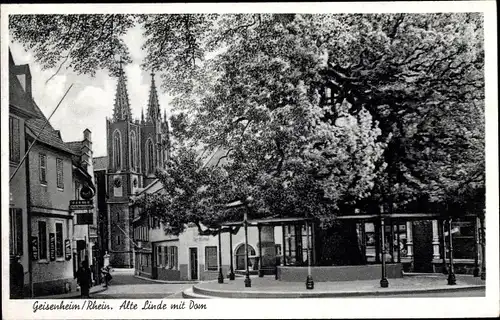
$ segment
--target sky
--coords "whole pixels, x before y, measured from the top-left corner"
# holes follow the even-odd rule
[[[24,49],[20,43],[13,42],[9,46],[16,64],[29,64],[31,69],[33,98],[44,114],[48,118],[72,83],[73,85],[68,94],[50,120],[51,124],[56,130],[60,130],[64,142],[83,140],[83,131],[88,128],[92,133],[94,157],[105,156],[107,152],[106,147],[106,117],[112,117],[117,82],[117,78],[111,77],[104,71],[98,71],[94,77],[79,75],[63,67],[56,76],[47,83],[48,79],[56,72],[57,68],[42,70],[40,65],[34,61],[33,53]],[[129,30],[129,32],[123,37],[131,53],[132,63],[124,67],[127,77],[127,85],[133,118],[140,118],[142,108],[146,111],[151,81],[150,72],[141,69],[140,65],[145,54],[141,49],[144,40],[140,26]],[[169,105],[170,97],[159,89],[159,74],[156,79],[159,100],[162,116],[165,109],[171,115]]]

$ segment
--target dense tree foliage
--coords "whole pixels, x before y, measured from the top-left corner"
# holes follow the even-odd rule
[[[328,14],[320,15],[278,14],[97,16],[12,16],[9,25],[13,38],[35,52],[35,56],[42,65],[49,68],[66,61],[77,72],[92,74],[98,68],[114,69],[113,50],[129,62],[128,51],[120,37],[130,26],[140,24],[144,31],[146,56],[143,66],[161,73],[163,88],[175,97],[175,106],[185,115],[173,119],[181,137],[204,147],[207,152],[224,151],[226,161],[208,167],[196,156],[192,145],[180,147],[167,171],[158,175],[167,190],[167,196],[155,198],[150,204],[173,225],[192,220],[209,224],[222,216],[216,205],[250,194],[256,199],[255,215],[312,215],[328,225],[339,211],[352,211],[355,206],[371,212],[381,203],[389,203],[393,210],[424,210],[454,208],[459,211],[473,202],[475,210],[484,206],[484,60],[482,15],[475,13],[444,14]]]

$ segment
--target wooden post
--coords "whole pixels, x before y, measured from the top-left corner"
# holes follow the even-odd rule
[[[262,251],[261,234],[261,225],[259,224],[257,225],[258,231],[259,251],[259,256],[258,273],[259,277],[263,277],[264,276],[262,266]]]
[[[401,257],[400,238],[400,223],[401,222],[397,221],[397,262],[400,263],[401,263]]]
[[[232,236],[232,229],[231,227],[229,235],[230,237],[229,241],[230,245],[230,270],[229,279],[234,281],[235,277],[233,265],[233,253]]]
[[[394,256],[394,242],[395,238],[394,233],[394,224],[392,220],[392,218],[390,222],[391,229],[390,244],[391,262],[392,263],[396,262],[395,261]]]
[[[224,279],[222,269],[222,263],[221,244],[221,228],[219,228],[218,237],[218,251],[219,268],[218,283],[224,283]]]
[[[286,266],[286,258],[285,260],[286,254],[286,241],[285,232],[286,232],[284,223],[281,224],[282,228],[282,259],[281,264],[284,266]]]

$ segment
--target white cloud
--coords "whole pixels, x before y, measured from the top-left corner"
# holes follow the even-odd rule
[[[46,81],[55,73],[56,69],[42,70],[39,64],[34,61],[33,54],[24,50],[20,44],[12,42],[9,46],[16,64],[29,64],[32,75],[33,98],[47,118],[50,115],[70,85],[74,85],[50,121],[51,125],[56,129],[60,130],[64,141],[75,141],[83,139],[83,131],[87,128],[92,131],[94,156],[101,156],[106,155],[106,117],[112,117],[117,79],[110,77],[105,71],[98,71],[93,78],[83,75],[77,75],[69,70],[62,68],[47,84]],[[125,67],[127,78],[127,86],[132,114],[135,119],[140,119],[142,108],[146,112],[151,80],[149,72],[141,69],[140,65],[145,55],[141,48],[144,41],[141,27],[135,27],[125,35],[124,40],[129,48],[133,62]],[[163,110],[167,109],[167,115],[171,114],[168,106],[171,99],[168,95],[162,93],[159,84],[159,75],[155,78],[162,116]]]

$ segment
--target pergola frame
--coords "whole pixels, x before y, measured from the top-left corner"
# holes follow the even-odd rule
[[[396,222],[399,230],[399,221],[411,221],[436,220],[442,222],[443,232],[445,227],[445,222],[449,222],[449,230],[451,229],[452,216],[447,216],[439,212],[423,213],[410,213],[395,212],[391,213],[355,214],[351,215],[340,215],[335,218],[341,221],[350,221],[358,223],[373,222],[375,223],[380,222],[380,228],[379,232],[383,235],[385,230],[384,221],[390,221],[392,237],[394,237],[394,222]],[[260,242],[260,232],[262,226],[282,226],[284,231],[284,226],[298,223],[308,225],[314,222],[312,218],[298,217],[290,217],[280,218],[274,217],[266,219],[257,219],[228,222],[222,223],[220,227],[230,227],[253,226],[258,228]],[[448,284],[456,284],[453,268],[453,257],[452,236],[450,231],[449,233],[449,241],[450,261],[449,270],[446,269],[446,257],[443,258],[443,265],[445,273],[449,273]],[[382,274],[381,287],[389,286],[385,275],[385,247],[383,243],[385,239],[382,240]],[[459,218],[476,218],[476,231],[478,223],[478,218],[480,219],[481,229],[484,234],[484,218],[476,214],[464,214]],[[485,279],[484,237],[481,245],[483,253],[481,271],[481,278]],[[477,257],[479,241],[476,234],[476,249],[475,270],[478,270],[478,261]],[[232,264],[232,241],[230,241],[231,263],[231,280],[234,279]],[[443,251],[446,252],[445,246],[446,244],[444,232],[443,233]],[[259,249],[260,261],[262,261],[261,246],[259,241]],[[283,243],[282,253],[284,261],[285,251],[285,243]],[[397,253],[398,257],[398,264],[400,261],[400,250],[398,245]],[[311,248],[307,247],[308,256],[308,260],[311,260],[310,253]],[[312,247],[315,248],[314,239],[314,230],[312,236],[313,242]],[[259,264],[259,277],[263,275]]]

